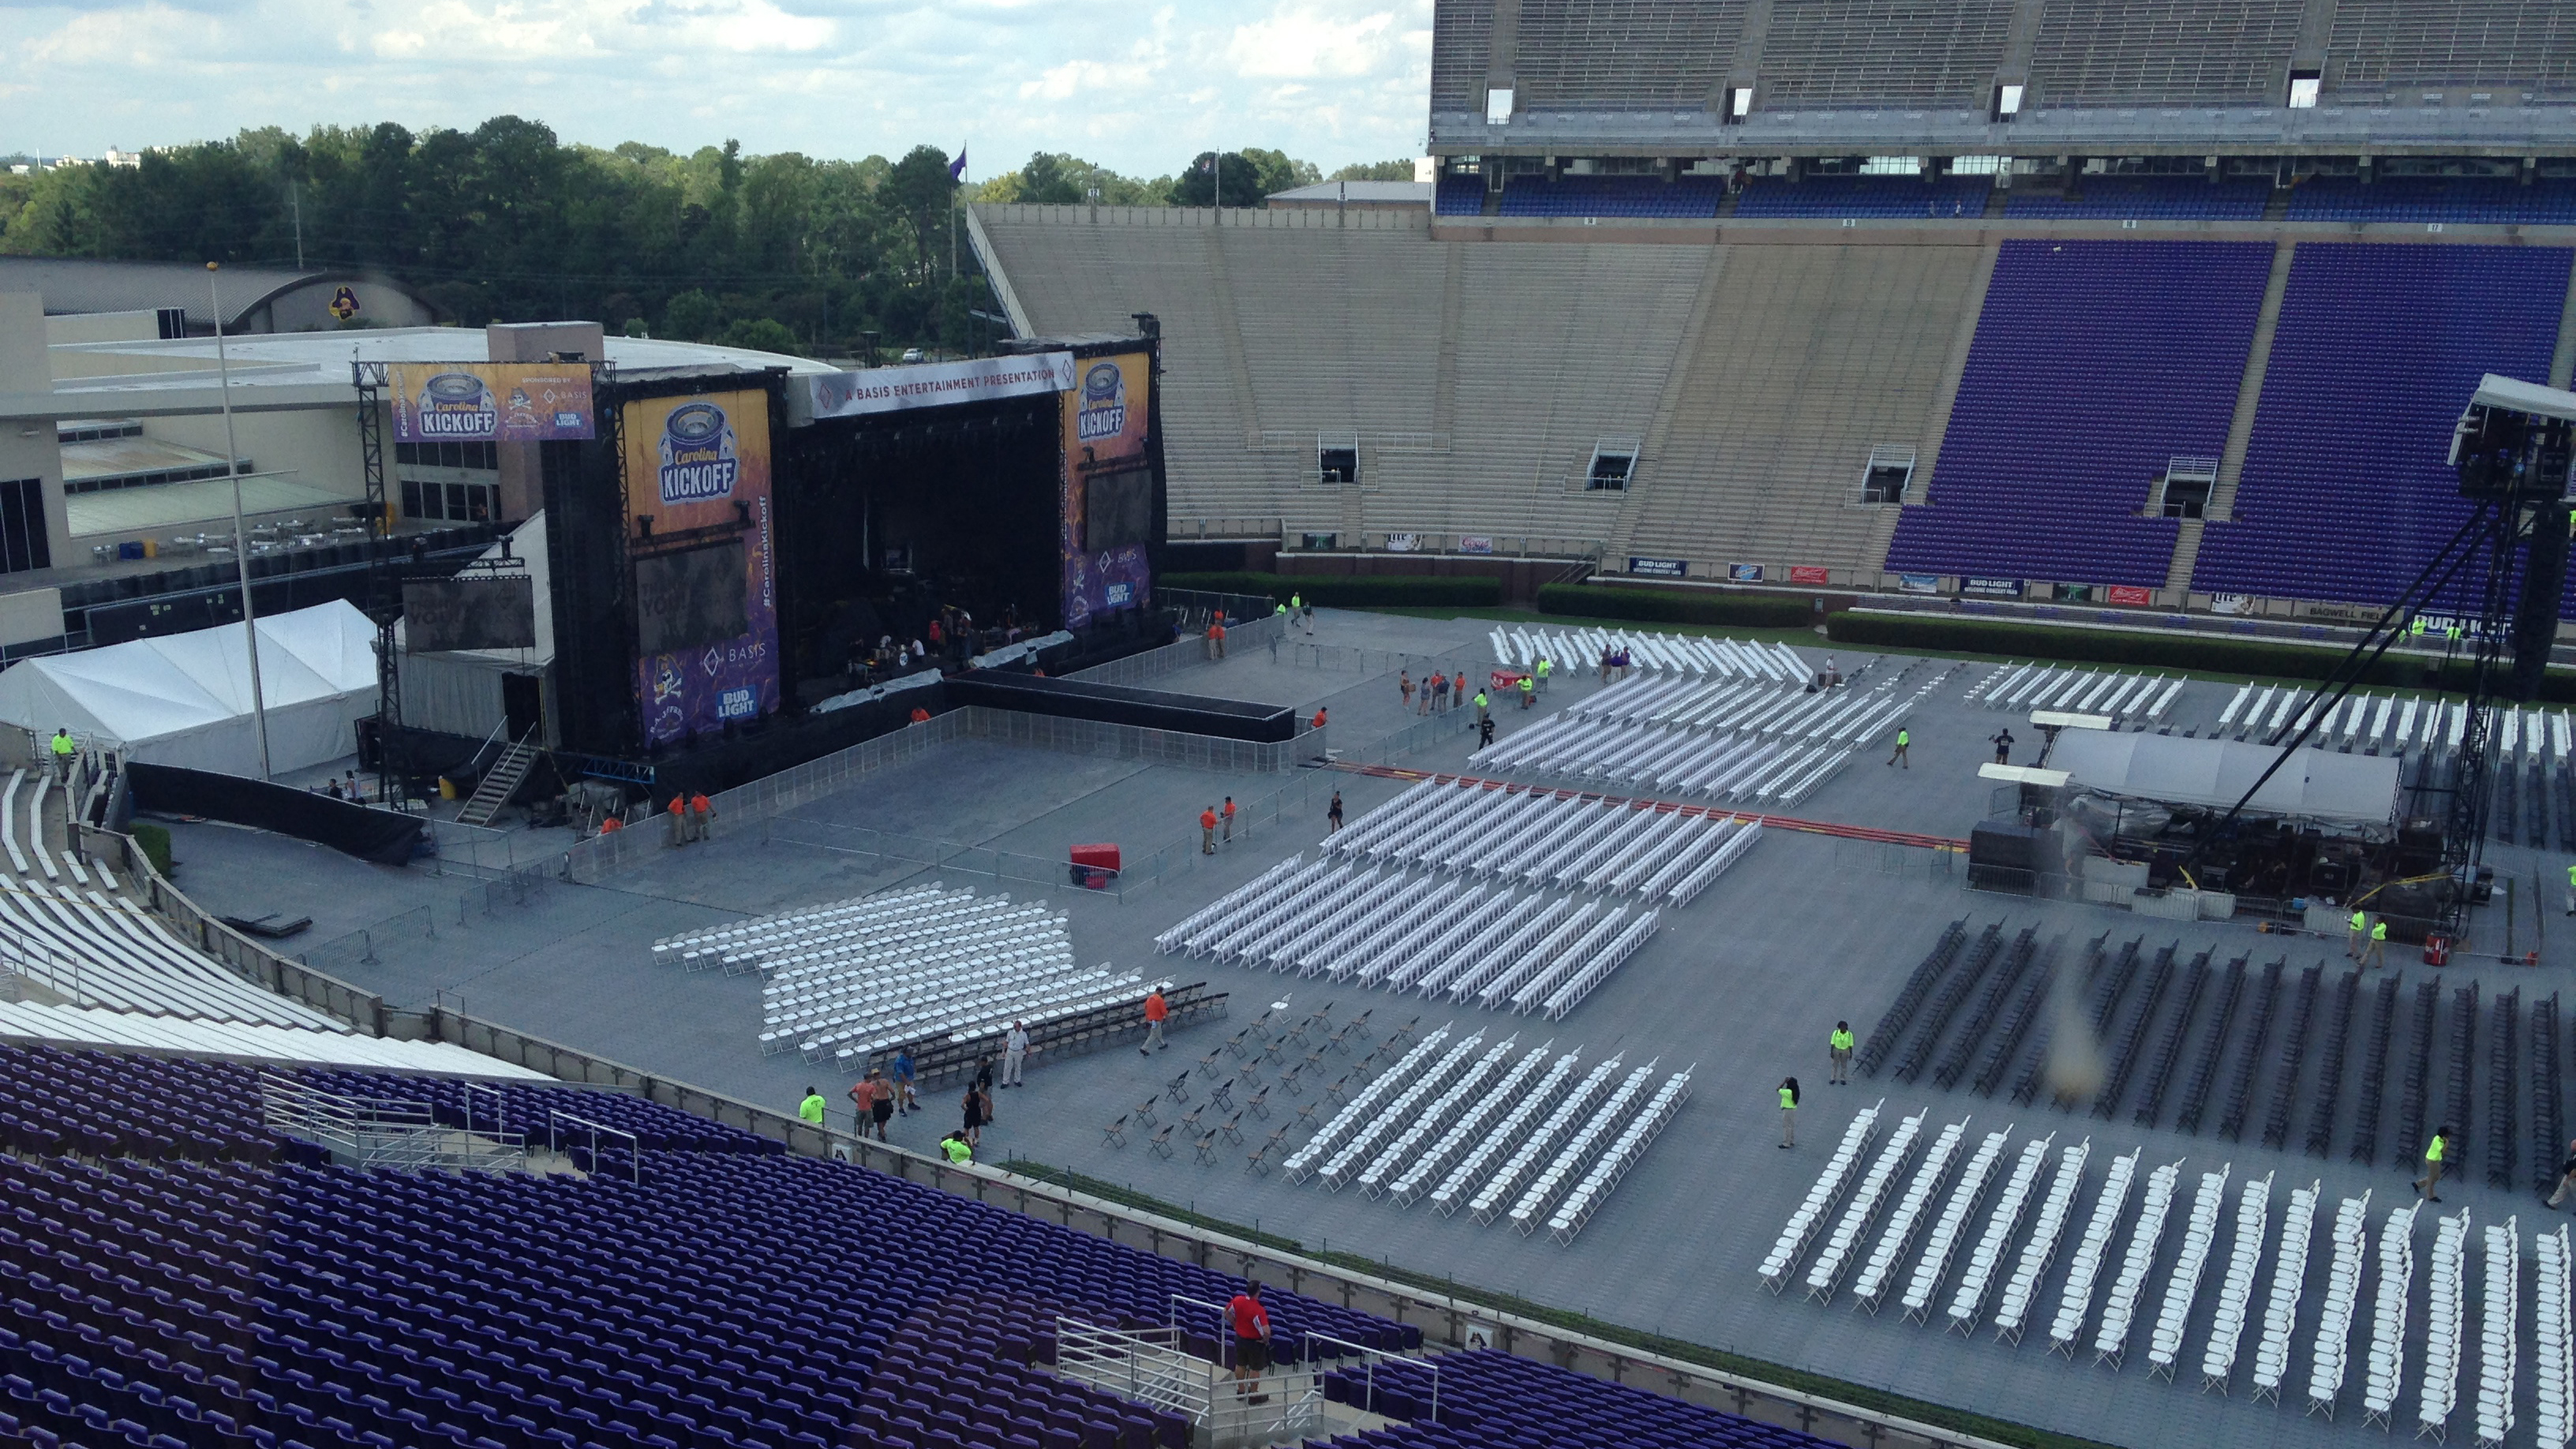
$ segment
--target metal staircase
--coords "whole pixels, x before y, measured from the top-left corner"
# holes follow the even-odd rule
[[[263,1122],[269,1129],[325,1147],[339,1163],[362,1168],[396,1168],[527,1172],[532,1167],[522,1134],[440,1126],[427,1108],[416,1102],[352,1096],[319,1090],[279,1074],[263,1072],[260,1083]]]
[[[457,819],[464,825],[488,827],[525,780],[537,756],[537,749],[528,741],[534,737],[532,730],[530,736],[509,742],[484,775]]]

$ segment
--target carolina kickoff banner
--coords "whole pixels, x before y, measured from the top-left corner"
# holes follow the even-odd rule
[[[595,436],[590,368],[587,364],[394,364],[387,370],[387,386],[392,395],[396,441],[405,443],[587,440]]]
[[[771,446],[767,393],[749,390],[628,402],[623,413],[624,475],[630,518],[651,517],[654,537],[733,525],[742,517],[735,505],[748,505],[748,530],[709,547],[742,546],[743,634],[638,659],[635,686],[645,739],[658,744],[717,729],[729,720],[754,718],[779,708],[780,684],[775,600]]]
[[[1047,353],[839,372],[802,378],[815,418],[847,417],[909,409],[1069,391],[1076,386],[1076,363],[1071,352]]]
[[[1089,475],[1144,466],[1150,378],[1148,355],[1133,353],[1089,359],[1081,364],[1078,384],[1063,397],[1064,428],[1059,520],[1065,628],[1083,628],[1095,615],[1138,606],[1150,583],[1146,547],[1136,543],[1088,553],[1081,544]]]

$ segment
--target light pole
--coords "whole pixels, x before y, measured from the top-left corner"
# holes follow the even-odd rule
[[[225,431],[227,473],[232,485],[234,553],[239,581],[262,781],[271,779],[271,763],[249,570],[239,462],[229,390],[228,354],[219,286],[219,262],[208,262],[210,300],[217,344],[220,394]]]

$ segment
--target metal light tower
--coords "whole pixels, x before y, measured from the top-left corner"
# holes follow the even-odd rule
[[[220,395],[225,432],[227,473],[232,485],[234,555],[238,573],[262,781],[271,778],[271,759],[249,571],[239,459],[229,387],[228,353],[219,285],[219,262],[208,262],[210,298],[217,345]]]

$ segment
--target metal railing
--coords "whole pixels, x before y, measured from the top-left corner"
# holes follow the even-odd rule
[[[599,1139],[602,1134],[626,1140],[630,1164],[630,1182],[640,1184],[641,1154],[640,1138],[636,1134],[555,1108],[548,1108],[548,1145],[550,1153],[561,1154],[561,1128],[565,1123],[588,1133],[589,1172],[595,1175],[600,1171]]]
[[[1198,1429],[1192,1440],[1211,1449],[1232,1449],[1305,1439],[1324,1431],[1324,1401],[1320,1373],[1312,1364],[1274,1365],[1254,1385],[1232,1378],[1231,1335],[1218,1335],[1220,1359],[1213,1362],[1191,1351],[1190,1335],[1177,1324],[1139,1330],[1114,1330],[1061,1316],[1057,1319],[1057,1373],[1115,1396],[1183,1416]]]
[[[1064,677],[1082,682],[1107,685],[1138,686],[1180,670],[1218,661],[1217,645],[1204,634],[1207,623],[1205,611],[1184,611],[1182,626],[1185,635],[1174,642],[1075,672]],[[1227,659],[1255,648],[1266,648],[1282,637],[1285,617],[1267,612],[1237,623],[1230,614],[1224,648]],[[1232,595],[1202,595],[1211,599],[1234,599]],[[1269,605],[1268,599],[1256,599],[1256,604]]]
[[[440,1125],[429,1108],[409,1101],[363,1097],[323,1091],[272,1072],[262,1072],[260,1086],[263,1123],[272,1130],[322,1146],[335,1156],[362,1168],[526,1171],[525,1141],[519,1134],[452,1129]]]

